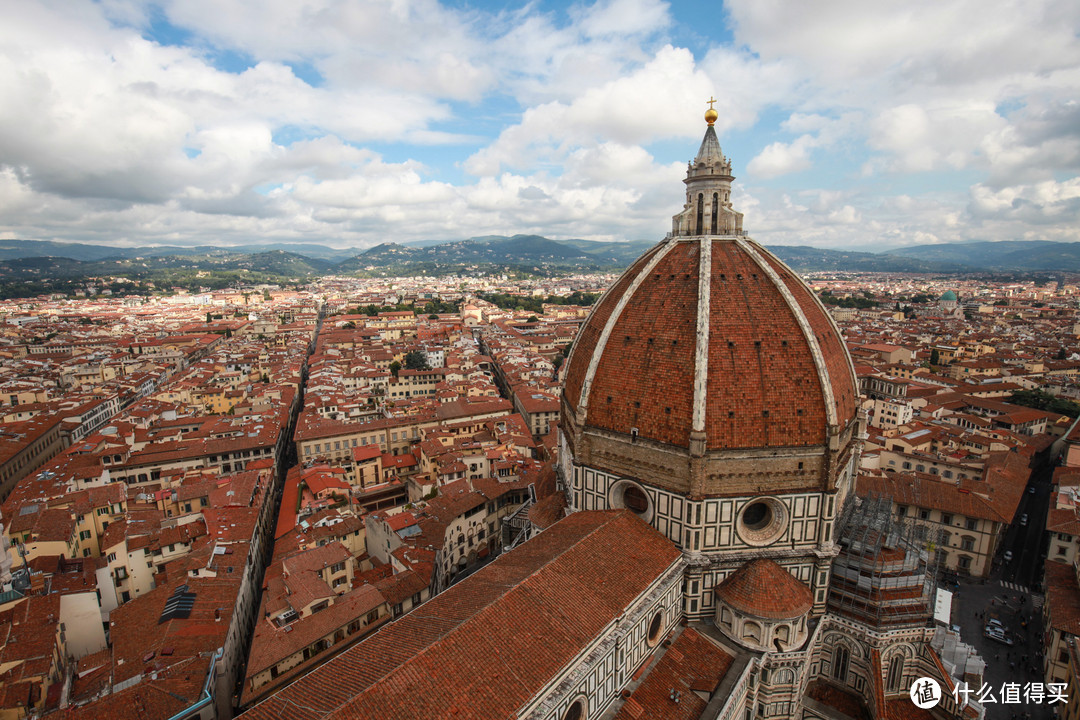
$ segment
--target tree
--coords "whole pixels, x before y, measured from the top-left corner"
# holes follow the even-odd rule
[[[439,316],[433,313],[428,316],[429,321],[430,320],[438,320]]]
[[[535,323],[539,322],[538,318],[534,315],[532,315],[525,321],[528,323]]]
[[[396,360],[390,363],[389,369],[394,378],[396,379],[400,370],[402,366],[401,363]]]
[[[1080,404],[1039,390],[1024,390],[1015,392],[1008,398],[1007,402],[1014,404],[1069,416],[1073,418],[1080,416]]]
[[[936,365],[940,364],[940,355],[938,350],[935,348],[931,350],[930,361],[931,365]]]
[[[1068,356],[1066,349],[1063,346],[1059,351],[1055,357],[1056,360],[1066,360]]]
[[[418,350],[408,351],[405,357],[404,368],[414,370],[421,370],[430,369],[426,354]]]

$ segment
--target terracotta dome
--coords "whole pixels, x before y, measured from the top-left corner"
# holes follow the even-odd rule
[[[563,399],[563,432],[578,463],[641,479],[635,468],[647,467],[650,481],[699,494],[738,491],[732,487],[708,487],[707,477],[698,478],[697,486],[679,475],[672,453],[699,457],[750,449],[755,450],[825,448],[820,463],[804,457],[790,471],[804,473],[800,481],[790,476],[786,486],[820,486],[835,476],[836,462],[850,443],[857,413],[857,385],[851,361],[834,322],[808,286],[783,263],[742,231],[742,216],[730,204],[731,163],[722,153],[711,125],[687,174],[687,204],[673,221],[673,233],[637,259],[598,302],[579,333],[566,369]],[[618,443],[656,449],[655,458],[627,461]]]
[[[580,332],[566,375],[565,402],[590,427],[627,434],[636,427],[639,437],[689,449],[697,401],[706,450],[754,447],[823,445],[830,427],[843,426],[856,416],[856,384],[841,337],[809,288],[782,263],[750,239],[693,238],[689,240],[673,239],[657,245],[637,261],[602,299]],[[704,347],[701,392],[696,392],[699,336]],[[702,247],[708,251],[708,276],[701,282]]]
[[[738,613],[767,619],[788,620],[799,618],[810,610],[813,604],[813,595],[808,587],[775,562],[768,559],[757,559],[747,563],[715,587],[714,592],[717,598]]]

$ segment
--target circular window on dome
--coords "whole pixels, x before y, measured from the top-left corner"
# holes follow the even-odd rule
[[[759,531],[767,527],[771,523],[773,514],[771,509],[767,503],[759,501],[751,504],[744,510],[742,519],[745,526],[752,531]]]
[[[649,646],[651,647],[656,645],[660,638],[663,627],[662,612],[657,612],[652,619],[648,628],[647,641]]]
[[[615,483],[609,491],[609,506],[616,509],[626,509],[630,510],[647,522],[651,522],[653,514],[653,505],[649,495],[642,486],[632,480],[624,479]]]
[[[753,499],[744,506],[740,514],[737,524],[738,534],[747,545],[762,546],[773,543],[782,536],[786,527],[787,513],[785,506],[777,499],[769,497]]]

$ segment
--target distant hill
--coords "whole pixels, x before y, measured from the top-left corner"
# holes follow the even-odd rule
[[[778,245],[767,247],[773,253],[796,271],[820,271],[827,270],[869,272],[897,272],[916,273],[969,271],[969,268],[954,262],[949,262],[910,257],[903,257],[893,254],[882,254],[862,252],[830,250],[805,246],[785,246]]]
[[[968,269],[987,270],[1069,271],[1080,271],[1080,243],[1066,243],[1047,241],[1011,241],[989,242],[980,242],[914,246],[890,251],[892,255],[953,263]]]
[[[311,277],[330,273],[335,266],[333,262],[311,258],[278,250],[249,254],[201,254],[93,260],[81,260],[63,257],[32,257],[0,260],[0,280],[17,281],[48,279],[71,279],[87,277],[110,276],[137,278],[191,276],[200,271],[216,271],[236,274],[245,272],[266,277],[296,278]]]
[[[13,259],[37,257],[61,257],[77,260],[97,260],[109,258],[126,257],[127,250],[106,246],[75,243],[60,243],[49,241],[41,241],[10,239],[0,240],[0,259]]]
[[[337,249],[327,246],[309,243],[253,243],[240,246],[218,246],[214,245],[190,246],[155,246],[121,247],[80,243],[64,243],[48,241],[9,239],[0,239],[0,260],[35,257],[62,257],[76,260],[91,261],[140,257],[230,255],[247,255],[265,252],[282,251],[319,259],[339,261],[356,254],[354,249]]]
[[[23,240],[0,240],[0,279],[76,278],[80,276],[110,274],[146,278],[167,269],[174,275],[210,270],[302,279],[329,273],[430,274],[522,271],[543,274],[622,270],[656,241],[599,242],[580,239],[556,240],[536,235],[490,236],[447,242],[416,241],[407,244],[389,241],[363,251],[335,249],[325,245],[297,243],[257,243],[236,247],[201,246],[187,247],[176,246],[120,248],[89,244]],[[997,271],[1042,272],[1080,272],[1080,244],[1039,241],[1005,241],[912,246],[879,253],[834,250],[801,246],[770,246],[770,250],[797,271],[958,272]]]
[[[286,276],[305,276],[320,275],[330,273],[337,265],[333,262],[328,260],[315,258],[281,250],[271,250],[238,257],[226,264],[232,269],[245,269],[253,271]]]
[[[656,244],[656,240],[644,240],[617,242],[603,242],[574,239],[562,242],[584,251],[601,261],[623,266],[627,266],[648,249]]]
[[[404,245],[392,242],[384,243],[363,252],[337,265],[337,271],[344,273],[376,268],[390,271],[443,272],[461,271],[473,266],[500,266],[593,269],[599,269],[605,261],[582,250],[559,241],[532,235],[517,235],[510,237],[496,236],[480,239],[472,239],[421,247]]]

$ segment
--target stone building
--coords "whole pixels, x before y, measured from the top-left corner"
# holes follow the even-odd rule
[[[716,612],[712,589],[749,560],[768,557],[808,587],[815,616],[824,611],[839,508],[852,490],[864,420],[858,412],[856,376],[837,327],[810,290],[792,271],[742,231],[742,215],[730,209],[731,170],[710,123],[697,156],[687,172],[687,207],[674,219],[675,232],[636,261],[601,300],[581,330],[568,363],[563,399],[560,462],[573,509],[630,508],[684,550],[689,564],[685,612],[689,619],[706,619]],[[713,197],[707,211],[700,203]]]
[[[673,232],[631,265],[594,307],[567,362],[561,405],[558,473],[567,508],[563,519],[533,528],[532,538],[425,604],[422,621],[409,614],[249,711],[252,718],[291,716],[311,718],[513,717],[532,720],[830,718],[981,717],[982,709],[973,704],[958,710],[950,692],[957,678],[978,680],[982,661],[930,621],[931,581],[918,547],[891,530],[892,513],[855,512],[854,483],[865,425],[854,369],[837,327],[810,289],[782,262],[747,236],[731,203],[732,166],[717,141],[710,108],[704,140],[687,172],[685,208],[673,218]],[[915,678],[934,677],[944,693],[935,710],[919,710],[907,697]]]
[[[872,528],[877,556],[852,564],[853,538],[866,536],[868,523],[893,522],[858,514],[841,524],[841,509],[851,504],[866,419],[859,407],[857,381],[849,355],[831,316],[798,276],[742,230],[742,215],[730,207],[731,163],[722,153],[708,114],[709,128],[686,177],[686,205],[673,221],[673,232],[634,263],[597,304],[582,329],[567,364],[562,404],[560,471],[571,512],[627,508],[682,550],[684,567],[682,619],[704,635],[714,637],[736,657],[750,657],[716,717],[832,718],[835,709],[853,716],[892,717],[890,708],[917,711],[906,695],[915,677],[936,676],[943,687],[952,688],[928,624],[931,582],[916,545]],[[848,585],[868,586],[880,613],[856,612]],[[951,666],[958,674],[981,675],[981,661],[974,659]],[[950,696],[938,708],[953,713]]]

